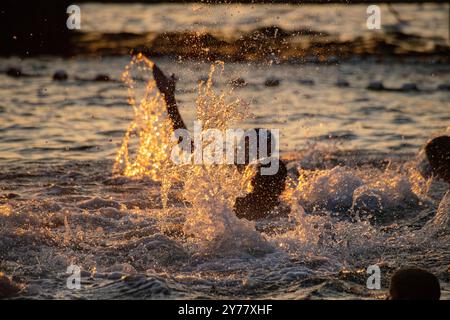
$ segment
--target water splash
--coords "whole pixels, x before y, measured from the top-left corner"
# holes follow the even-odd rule
[[[113,171],[129,177],[139,177],[148,176],[156,181],[160,181],[162,176],[162,172],[167,171],[172,164],[169,158],[170,152],[172,146],[171,137],[173,131],[167,113],[164,99],[156,88],[156,82],[151,78],[143,89],[143,95],[139,98],[139,88],[138,83],[144,81],[145,77],[152,73],[153,62],[140,53],[132,58],[132,60],[125,70],[122,76],[123,80],[128,86],[128,102],[133,107],[134,117],[126,132],[122,145],[117,155]],[[138,142],[134,151],[130,146],[133,136],[137,136]]]
[[[161,194],[164,209],[157,217],[162,230],[166,220],[173,212],[168,204],[172,187],[182,181],[181,196],[185,205],[181,221],[181,239],[194,254],[228,256],[256,256],[276,251],[297,255],[314,255],[332,257],[339,266],[355,263],[362,256],[376,255],[386,248],[415,242],[416,235],[403,235],[399,228],[389,233],[372,224],[370,218],[374,216],[396,218],[392,213],[416,206],[424,195],[423,189],[429,182],[419,172],[413,163],[407,163],[397,168],[353,168],[342,166],[318,170],[313,168],[300,170],[300,175],[297,181],[290,180],[282,199],[291,206],[289,218],[282,225],[279,232],[266,233],[256,231],[256,223],[236,218],[233,209],[235,199],[250,191],[250,182],[255,170],[249,165],[242,175],[234,165],[212,165],[188,163],[175,165],[169,157],[176,139],[172,139],[173,131],[166,112],[166,106],[152,79],[148,80],[139,103],[136,97],[136,78],[134,68],[138,71],[151,74],[153,63],[141,55],[135,56],[123,75],[129,87],[130,103],[133,107],[134,117],[117,157],[114,171],[130,177],[148,177],[161,182]],[[248,105],[238,99],[233,99],[232,90],[225,89],[217,93],[214,87],[215,76],[221,76],[225,64],[218,62],[211,66],[208,80],[199,83],[196,104],[196,119],[202,123],[202,133],[209,129],[218,129],[223,132],[249,117]],[[137,135],[136,151],[131,152],[130,143],[133,134]],[[204,148],[210,142],[204,139],[199,147]],[[195,155],[187,154],[191,159]]]
[[[264,243],[262,236],[256,232],[253,222],[238,219],[233,212],[234,200],[249,191],[250,181],[254,173],[250,166],[242,175],[234,165],[214,165],[187,163],[176,164],[170,160],[171,151],[175,144],[176,139],[172,139],[173,133],[167,113],[164,99],[156,89],[154,80],[149,80],[139,103],[136,97],[136,81],[133,75],[136,71],[150,73],[154,63],[142,55],[136,55],[122,76],[129,87],[129,102],[134,111],[134,118],[126,134],[117,156],[114,171],[129,177],[141,177],[146,176],[161,182],[161,193],[164,207],[167,208],[169,193],[172,186],[179,182],[183,183],[182,198],[189,203],[183,229],[184,237],[199,251],[222,252],[238,248],[242,252],[255,253],[255,243]],[[223,62],[217,62],[211,66],[207,81],[199,82],[196,109],[197,120],[202,123],[202,134],[209,129],[219,129],[223,132],[248,116],[248,105],[240,99],[232,99],[232,89],[222,91],[217,93],[214,89],[214,78],[219,67],[218,76],[221,76],[224,66]],[[134,158],[131,154],[130,141],[132,134],[136,134],[138,138]],[[210,142],[206,139],[199,145],[203,149]],[[194,155],[186,155],[192,159]],[[170,210],[166,210],[166,214],[170,214]]]
[[[433,238],[437,238],[446,236],[449,237],[450,227],[450,191],[447,192],[441,201],[435,215],[432,219],[427,222],[422,230],[425,234]],[[423,238],[428,238],[427,236]]]

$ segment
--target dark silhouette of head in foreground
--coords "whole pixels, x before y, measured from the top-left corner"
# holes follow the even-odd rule
[[[5,299],[10,298],[18,294],[21,288],[8,277],[2,273],[0,271],[0,299]]]
[[[422,269],[416,268],[407,268],[396,271],[392,277],[389,292],[391,300],[439,300],[441,294],[439,280],[431,273]]]
[[[435,138],[428,142],[425,148],[425,152],[429,162],[432,169],[433,174],[444,180],[450,184],[450,136],[440,136]]]

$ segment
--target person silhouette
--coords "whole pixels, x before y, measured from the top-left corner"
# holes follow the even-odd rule
[[[450,184],[450,136],[442,135],[434,138],[426,144],[425,148],[425,152],[433,174]]]
[[[439,300],[441,293],[439,282],[435,275],[425,270],[417,268],[404,268],[406,269],[401,269],[395,272],[391,279],[388,298],[391,300]]]
[[[245,150],[245,158],[244,163],[234,163],[239,171],[243,172],[248,165],[255,164],[256,171],[251,181],[252,191],[242,197],[239,197],[235,200],[234,211],[237,217],[252,220],[264,218],[268,216],[280,203],[279,197],[285,189],[285,184],[287,176],[287,171],[285,163],[277,157],[272,156],[272,147],[275,142],[275,138],[270,130],[265,130],[260,128],[250,129],[254,131],[257,137],[250,142],[249,135],[245,134],[242,142]],[[175,96],[176,78],[173,73],[169,78],[163,72],[155,63],[153,66],[153,75],[158,89],[163,96],[166,103],[167,112],[172,124],[173,130],[182,129],[187,129],[185,124],[179,112]],[[267,142],[266,151],[266,159],[271,161],[257,162],[253,162],[249,154],[251,147],[250,143],[256,143],[256,159],[260,159],[262,155],[260,143],[260,136],[264,134]],[[275,174],[263,174],[262,169],[274,163],[275,161],[278,168]]]

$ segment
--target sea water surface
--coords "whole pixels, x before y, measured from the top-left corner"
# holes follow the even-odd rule
[[[387,152],[416,152],[434,131],[446,128],[450,121],[449,102],[450,92],[446,86],[450,81],[450,66],[446,64],[420,64],[361,62],[335,65],[299,64],[284,64],[276,65],[233,63],[226,64],[221,82],[216,84],[218,90],[237,80],[245,80],[245,85],[234,89],[236,95],[248,102],[254,116],[244,123],[243,127],[262,126],[273,129],[280,129],[280,147],[282,152],[300,150],[312,143],[323,143],[340,146],[344,149],[366,149]],[[131,57],[105,58],[37,58],[20,60],[16,58],[2,58],[1,63],[5,69],[9,66],[21,65],[23,72],[37,75],[33,77],[13,78],[1,73],[0,89],[2,99],[0,112],[1,126],[0,159],[53,160],[112,158],[132,116],[132,110],[127,102],[127,89],[121,80],[121,74]],[[193,127],[198,82],[208,77],[210,64],[195,61],[179,63],[160,58],[155,60],[166,73],[175,73],[179,79],[176,93],[182,115],[186,120],[188,127]],[[366,88],[375,81],[382,81],[385,86],[394,89],[401,89],[403,85],[415,84],[419,90],[373,91]],[[65,70],[70,76],[67,81],[60,82],[51,80],[56,70]],[[85,81],[94,79],[99,74],[108,74],[112,81]],[[273,86],[266,86],[268,80],[280,84]]]
[[[395,59],[384,61],[361,59],[329,64],[308,63],[226,62],[222,76],[213,83],[215,91],[234,86],[233,95],[247,101],[253,116],[240,125],[246,128],[261,127],[280,130],[281,157],[288,163],[290,181],[283,205],[291,207],[291,215],[250,222],[235,219],[223,203],[213,197],[206,202],[185,203],[183,186],[174,186],[169,195],[169,205],[163,207],[162,182],[145,177],[128,177],[113,173],[114,160],[134,114],[127,100],[127,86],[119,79],[131,58],[127,56],[105,57],[80,56],[74,57],[0,58],[0,71],[19,65],[26,77],[11,77],[1,72],[0,82],[0,271],[10,276],[23,288],[19,297],[34,298],[153,298],[256,298],[321,299],[385,298],[390,276],[399,267],[413,265],[426,268],[436,274],[441,281],[444,300],[449,298],[449,197],[447,184],[430,176],[420,150],[429,138],[447,128],[450,123],[450,65],[431,61],[417,63]],[[204,28],[229,33],[275,23],[289,30],[286,19],[267,18],[269,10],[296,22],[298,16],[284,6],[245,7],[245,14],[238,15],[241,6],[223,9],[209,6],[108,6],[86,5],[86,28],[111,32],[136,32]],[[194,121],[198,82],[207,78],[211,62],[158,57],[153,59],[163,70],[178,76],[177,95],[181,114],[191,129]],[[197,196],[217,188],[218,195],[227,195],[226,179],[208,171],[204,177],[196,172],[187,184]],[[326,29],[330,11],[315,6],[304,14],[302,25]],[[382,290],[366,289],[367,267],[375,264],[381,267]],[[82,288],[78,291],[68,289],[66,269],[70,264],[82,268]],[[344,19],[342,36],[354,32],[355,18]],[[65,81],[52,81],[52,74],[64,69],[70,77]],[[349,10],[358,12],[363,8],[340,6],[335,17],[339,19]],[[432,37],[429,30],[441,30],[439,36],[445,37],[444,29],[431,25],[422,29],[424,37]],[[379,80],[390,90],[369,90],[368,86]],[[426,7],[428,13],[441,17],[439,7]],[[443,20],[437,17],[423,23],[441,25]],[[108,75],[111,81],[92,81],[99,75]],[[319,22],[315,9],[326,15]],[[103,14],[106,22],[96,26]],[[361,218],[351,219],[356,210]],[[411,8],[413,18],[419,7]],[[212,15],[195,14],[207,10]]]

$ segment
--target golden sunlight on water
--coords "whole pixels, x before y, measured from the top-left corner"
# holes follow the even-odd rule
[[[402,14],[408,23],[395,22],[392,14],[385,22],[395,24],[373,39],[360,27],[363,6],[340,5],[331,11],[323,6],[268,6],[106,5],[87,4],[86,22],[95,22],[84,34],[86,49],[101,50],[93,57],[81,55],[70,59],[53,57],[1,58],[4,67],[0,75],[0,167],[0,284],[7,277],[24,289],[17,298],[58,299],[139,299],[251,299],[353,299],[385,298],[386,289],[374,292],[366,285],[368,266],[379,266],[386,282],[394,271],[406,265],[415,265],[433,272],[443,284],[443,297],[450,298],[448,277],[450,202],[449,184],[435,177],[422,145],[449,122],[450,65],[440,44],[448,21],[440,6],[409,6]],[[244,171],[229,158],[232,149],[234,157],[240,146],[228,144],[229,129],[254,127],[280,131],[279,164],[283,162],[283,178],[269,184],[255,182],[256,166],[247,165]],[[286,187],[272,211],[249,222],[237,209],[238,200],[250,192],[281,190],[280,186]],[[174,100],[163,94],[175,88],[158,76],[157,65],[166,72],[173,71],[179,78],[176,93],[183,125],[173,120]],[[80,267],[82,290],[70,291],[66,286],[68,266]],[[141,40],[157,49],[130,57],[128,45],[144,50],[139,44]],[[349,60],[341,60],[329,48],[346,48]],[[179,139],[175,129],[185,125],[192,131]],[[186,137],[195,139],[189,151],[179,147]],[[264,197],[257,195],[247,202],[262,207]],[[323,50],[310,55],[299,44]],[[213,132],[227,137],[219,147]],[[221,162],[208,162],[219,153]],[[427,48],[430,43],[436,44],[436,50]]]
[[[149,176],[154,180],[160,180],[160,172],[163,167],[169,164],[170,139],[172,132],[172,128],[166,110],[165,101],[156,88],[154,80],[149,80],[146,85],[143,96],[138,98],[136,89],[138,81],[131,72],[136,71],[143,73],[150,73],[154,63],[140,54],[134,57],[123,73],[122,78],[128,86],[128,102],[132,106],[134,113],[134,118],[127,130],[121,147],[117,155],[114,168],[114,172],[121,173],[126,176],[132,177],[139,176]],[[131,139],[133,135],[138,135],[138,145],[133,158],[129,147]]]
[[[184,231],[186,235],[207,241],[215,239],[231,230],[237,229],[231,225],[255,229],[250,222],[242,222],[233,214],[233,207],[235,199],[249,191],[250,181],[254,173],[250,167],[242,174],[233,165],[176,164],[170,159],[171,151],[177,140],[172,137],[174,132],[167,114],[165,101],[157,89],[153,79],[148,80],[142,95],[138,97],[139,88],[136,73],[150,74],[154,63],[140,54],[135,56],[124,72],[123,79],[128,86],[129,102],[134,111],[134,118],[126,133],[121,147],[117,155],[114,169],[115,173],[130,177],[139,177],[148,176],[153,180],[161,182],[161,195],[163,207],[167,208],[169,192],[174,183],[183,182],[182,196],[192,207],[184,225]],[[211,66],[208,80],[199,84],[196,102],[196,110],[197,120],[202,122],[202,132],[213,128],[223,131],[243,120],[248,115],[247,104],[237,98],[230,101],[231,92],[224,89],[220,93],[216,93],[213,88],[213,78],[218,66],[220,69],[219,76],[224,68],[224,63],[218,62]],[[137,136],[137,143],[132,147],[132,136]],[[202,149],[206,146],[209,141],[202,141]]]

